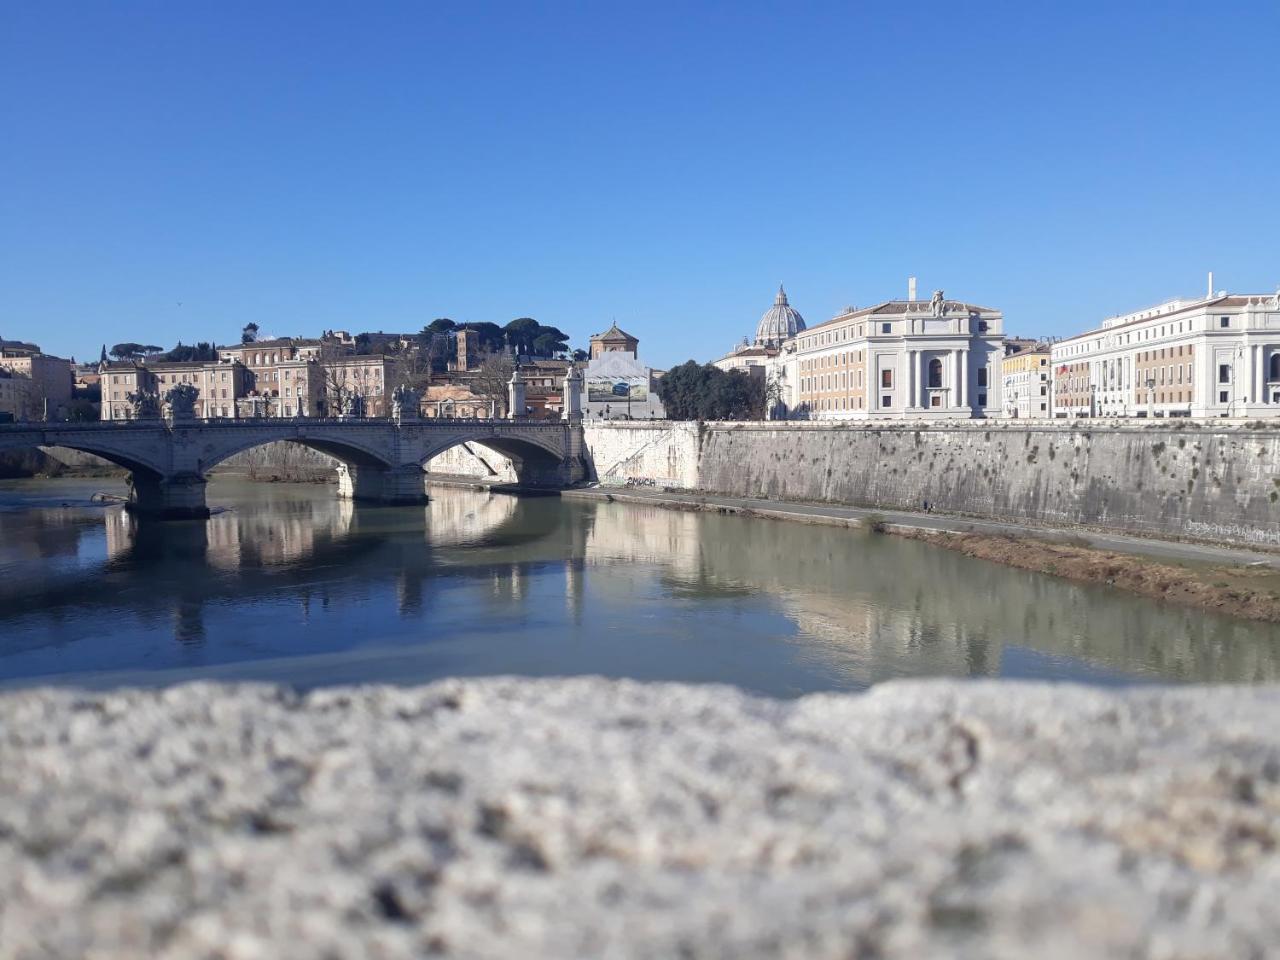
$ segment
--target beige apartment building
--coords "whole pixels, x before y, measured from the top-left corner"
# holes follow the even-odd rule
[[[0,420],[17,420],[26,419],[26,414],[29,409],[31,382],[29,378],[15,374],[6,369],[0,369]]]
[[[38,344],[0,339],[0,369],[27,381],[27,385],[11,384],[12,390],[6,391],[16,398],[21,394],[21,402],[17,404],[14,414],[15,419],[26,420],[61,419],[67,415],[72,395],[72,367],[69,360],[44,354]]]
[[[101,407],[100,420],[127,420],[133,418],[133,406],[129,399],[129,393],[146,392],[156,394],[161,400],[170,389],[181,384],[193,385],[199,391],[194,414],[201,419],[232,418],[237,416],[236,401],[245,394],[249,380],[248,371],[241,364],[212,361],[161,362],[151,363],[124,361],[107,363],[100,366]]]
[[[1217,294],[1210,291],[1201,299],[1179,299],[1107,320],[1098,328],[1052,345],[1054,417],[1280,417],[1280,294]]]
[[[1051,350],[1048,344],[1031,341],[1009,339],[1005,341],[1006,353],[1001,362],[1003,414],[1011,418],[1050,418],[1052,406]]]

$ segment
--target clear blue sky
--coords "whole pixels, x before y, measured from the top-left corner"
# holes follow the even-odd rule
[[[564,328],[579,344],[612,320],[641,338],[641,355],[657,366],[716,356],[753,328],[781,280],[810,324],[843,307],[903,295],[908,274],[953,296],[1003,308],[1009,333],[1070,334],[1115,313],[1202,289],[1209,268],[1227,290],[1269,293],[1280,278],[1280,3],[1087,3],[554,3],[0,2],[0,336],[35,340],[54,353],[94,356],[101,342],[231,341],[250,319],[272,334],[313,334],[322,328],[415,330],[436,317],[503,322],[524,314]]]

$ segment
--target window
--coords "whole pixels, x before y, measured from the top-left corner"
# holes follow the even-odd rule
[[[881,371],[881,387],[884,389],[891,389],[893,385],[893,371],[889,369],[885,369]]]
[[[977,385],[980,387],[986,387],[988,384],[987,380],[988,376],[988,371],[985,366],[977,371]]]
[[[1219,391],[1219,402],[1224,403],[1228,403],[1228,391]]]
[[[987,394],[979,392],[977,402],[979,406],[986,406],[987,402]]]
[[[890,334],[892,331],[892,323],[886,322],[882,324],[882,334]]]
[[[1228,328],[1230,325],[1230,318],[1227,316],[1219,316],[1219,324],[1220,328]]]
[[[1270,357],[1269,366],[1269,372],[1268,379],[1273,382],[1280,382],[1280,353],[1275,353]]]
[[[1231,382],[1231,368],[1229,364],[1220,364],[1218,380],[1219,383],[1227,383]]]
[[[891,407],[891,397],[887,395],[883,395],[882,398],[881,405],[883,408],[887,408]]]
[[[941,396],[935,394],[930,397],[930,407],[941,407]]]
[[[928,372],[928,386],[931,388],[942,388],[942,360],[935,358],[929,361]]]

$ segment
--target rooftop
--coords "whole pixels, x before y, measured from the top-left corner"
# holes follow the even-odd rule
[[[602,333],[594,335],[589,339],[593,341],[613,341],[638,342],[637,338],[621,330],[614,321],[609,329]]]

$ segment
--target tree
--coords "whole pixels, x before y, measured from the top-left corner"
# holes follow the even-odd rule
[[[164,355],[164,360],[176,362],[199,361],[213,361],[217,359],[216,347],[211,343],[202,341],[193,346],[184,345],[180,340],[176,346]]]
[[[505,339],[515,350],[518,355],[530,355],[533,351],[533,342],[541,331],[540,325],[533,318],[523,317],[512,321],[503,328]]]
[[[131,342],[116,343],[109,351],[109,355],[116,360],[121,361],[136,359],[142,355],[142,345]]]
[[[589,362],[589,355],[587,351],[580,349],[574,349],[572,353],[572,361],[581,363],[581,362]]]
[[[471,382],[471,391],[491,401],[496,417],[505,417],[507,410],[508,386],[515,368],[510,358],[503,353],[491,353],[484,357]]]
[[[672,369],[659,381],[662,400],[669,420],[737,420],[762,419],[765,413],[767,390],[764,380],[743,371],[724,371],[710,364],[700,365],[691,360]]]
[[[567,350],[569,337],[554,327],[542,327],[538,335],[534,338],[531,352],[534,356],[545,357],[552,357]]]
[[[145,345],[132,342],[125,342],[114,345],[109,352],[111,356],[120,361],[131,360],[137,360],[163,352],[163,348],[155,345]]]
[[[243,327],[241,337],[241,343],[246,344],[258,341],[259,327],[255,322],[250,322]]]

